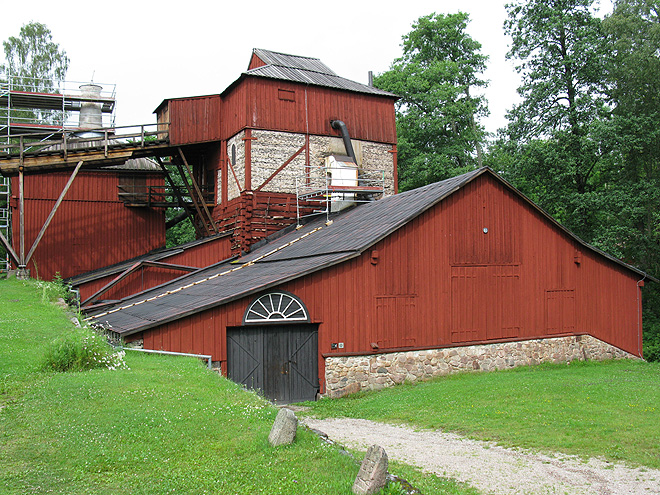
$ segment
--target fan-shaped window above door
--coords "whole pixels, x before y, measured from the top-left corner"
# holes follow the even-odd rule
[[[245,313],[244,322],[252,324],[257,323],[261,324],[266,323],[301,322],[308,322],[309,318],[308,313],[303,303],[293,295],[282,292],[273,292],[261,296],[254,300],[248,307]]]

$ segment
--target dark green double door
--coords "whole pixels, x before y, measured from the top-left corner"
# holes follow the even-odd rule
[[[258,389],[269,399],[278,404],[314,400],[319,389],[318,368],[318,336],[317,325],[308,324],[248,326],[227,330],[227,360],[228,378],[249,388]]]

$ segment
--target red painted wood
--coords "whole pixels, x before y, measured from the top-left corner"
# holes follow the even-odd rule
[[[220,129],[221,115],[221,100],[219,94],[199,97],[169,100],[170,141],[173,145],[205,142],[221,139]]]
[[[173,144],[185,144],[216,140],[226,140],[246,128],[251,128],[317,135],[339,136],[339,132],[331,128],[330,120],[338,119],[345,122],[353,139],[396,144],[396,132],[394,108],[394,101],[392,97],[356,93],[335,89],[311,86],[257,77],[247,77],[221,96],[217,95],[192,98],[171,99],[167,101],[170,123],[170,139]],[[281,98],[282,92],[286,94],[286,98]]]
[[[277,287],[295,294],[306,304],[313,322],[319,323],[319,357],[332,354],[331,342],[344,342],[342,353],[371,354],[373,342],[380,352],[402,348],[419,349],[570,335],[588,334],[636,355],[641,355],[638,275],[581,246],[531,206],[491,177],[485,174],[352,260]],[[214,340],[195,351],[213,355],[215,361],[225,361],[226,327],[241,325],[244,312],[254,295],[188,318],[145,332],[145,346],[160,345],[169,350],[182,350],[187,347],[172,335],[181,335],[181,326],[192,325],[192,337],[212,335]],[[575,263],[575,251],[582,252],[580,265]],[[372,252],[378,250],[378,263],[372,264]],[[320,358],[320,377],[325,373]]]
[[[118,284],[102,295],[100,299],[109,300],[117,300],[151,288],[179,277],[186,273],[177,270],[160,267],[151,267],[147,266],[121,280]],[[228,236],[210,241],[187,248],[182,252],[159,260],[159,262],[202,268],[218,262],[231,256],[232,238]],[[115,278],[116,273],[78,286],[82,302],[102,288]]]
[[[28,265],[33,277],[50,280],[58,273],[63,277],[69,277],[122,261],[148,252],[165,244],[164,212],[145,208],[127,208],[118,197],[118,174],[107,172],[81,172],[74,181]],[[31,246],[70,175],[65,172],[57,172],[46,175],[25,176],[25,237],[27,247]],[[152,176],[147,179],[147,185],[163,185],[163,179],[159,176]],[[19,235],[18,231],[19,221],[14,221],[13,244],[18,245]],[[19,218],[16,210],[14,218]]]

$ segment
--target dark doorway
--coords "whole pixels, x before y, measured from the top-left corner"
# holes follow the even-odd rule
[[[261,390],[266,397],[276,403],[281,404],[315,399],[319,390],[318,369],[318,336],[317,325],[309,324],[247,326],[227,330],[227,360],[228,378],[249,388]]]

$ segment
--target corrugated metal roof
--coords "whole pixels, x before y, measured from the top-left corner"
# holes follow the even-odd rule
[[[317,58],[292,55],[272,51],[263,49],[255,48],[252,52],[268,65],[294,68],[331,75],[338,75]]]
[[[261,49],[252,50],[266,65],[249,70],[242,74],[246,75],[297,82],[307,84],[363,93],[396,97],[396,95],[375,87],[353,81],[339,76],[317,58],[303,57],[279,53]]]
[[[232,232],[221,233],[195,240],[169,248],[163,247],[153,250],[150,252],[115,264],[84,273],[65,279],[65,281],[75,287],[105,277],[121,273],[136,263],[143,261],[158,261],[162,259],[182,253],[186,250],[204,243],[211,242],[227,237]]]
[[[327,224],[324,216],[314,219],[302,227],[275,234],[270,240],[239,260],[223,262],[196,272],[123,301],[112,310],[95,315],[92,321],[110,326],[116,332],[127,335],[163,324],[238,299],[323,269],[355,257],[482,174],[489,173],[515,191],[516,190],[488,168],[483,168],[459,176],[333,214],[331,223]],[[576,237],[530,201],[539,212],[584,246],[637,273],[642,272],[598,250]]]

